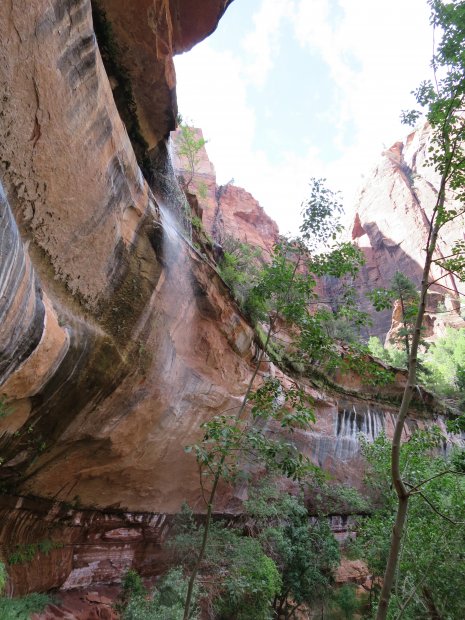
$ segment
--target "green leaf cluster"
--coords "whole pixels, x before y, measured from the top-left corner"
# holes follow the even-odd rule
[[[264,433],[263,426],[272,422],[291,435],[295,428],[307,428],[316,420],[308,397],[303,390],[296,388],[285,389],[279,380],[274,378],[267,378],[260,387],[250,393],[251,413],[250,417],[239,418],[234,414],[219,414],[201,425],[204,433],[201,443],[186,447],[187,452],[194,452],[203,477],[219,477],[232,483],[242,471],[244,461],[256,462],[293,479],[301,479],[315,468],[310,461],[301,454],[292,441],[286,439],[282,436]]]
[[[277,616],[290,617],[303,605],[311,607],[328,597],[333,583],[333,573],[339,562],[339,548],[326,519],[314,519],[310,521],[302,499],[278,491],[275,487],[266,485],[251,492],[250,498],[244,505],[248,518],[248,526],[258,538],[265,552],[275,561],[281,575],[282,585],[274,604],[274,609]]]
[[[281,589],[281,578],[273,560],[264,553],[258,540],[242,535],[240,530],[228,528],[221,522],[214,522],[211,527],[205,554],[202,565],[203,585],[202,596],[215,611],[216,617],[223,618],[235,618],[243,620],[269,620],[272,601]],[[175,521],[173,531],[174,537],[167,543],[177,560],[189,568],[195,560],[195,555],[203,535],[202,528],[196,524],[189,508],[185,506]]]
[[[402,618],[409,620],[419,620],[428,617],[438,617],[450,620],[465,617],[465,597],[463,586],[465,575],[465,565],[463,554],[465,547],[465,477],[456,468],[457,453],[448,457],[440,456],[440,449],[444,439],[438,428],[415,432],[404,446],[401,464],[404,478],[409,489],[413,490],[410,502],[406,527],[403,538],[396,581],[388,618],[397,618],[402,609]],[[383,433],[371,444],[365,443],[363,450],[369,464],[367,481],[375,493],[374,513],[360,523],[355,549],[367,562],[375,578],[383,575],[389,548],[389,534],[393,524],[396,505],[396,500],[390,485],[390,456],[391,444]]]
[[[258,282],[263,264],[262,252],[260,248],[255,248],[228,235],[222,240],[223,254],[219,262],[218,269],[222,278],[230,288],[234,297],[242,308],[250,314],[254,314],[254,310],[250,307],[249,294],[250,292]]]
[[[177,153],[184,161],[187,166],[187,176],[183,176],[186,189],[189,190],[191,184],[200,164],[200,153],[207,141],[197,133],[196,129],[183,122],[179,117],[180,122],[175,140]]]
[[[457,329],[447,328],[444,336],[433,342],[424,355],[423,360],[423,364],[425,371],[422,377],[423,383],[429,388],[441,395],[452,397],[456,397],[460,406],[465,406],[465,329]]]
[[[121,613],[121,620],[183,620],[184,604],[187,588],[187,580],[183,574],[182,568],[177,567],[168,571],[160,580],[149,595],[134,571],[127,573],[123,584],[126,588],[127,601]],[[194,620],[198,619],[198,611],[195,603],[189,619]],[[194,595],[194,602],[199,597],[197,588]]]
[[[40,593],[33,593],[23,597],[13,598],[0,597],[0,618],[3,620],[29,620],[32,614],[37,613],[42,613],[48,604],[53,602],[52,599],[49,595]]]
[[[17,544],[12,552],[8,556],[7,560],[9,565],[19,564],[23,564],[31,562],[40,553],[48,555],[51,551],[63,547],[62,543],[56,542],[49,539],[44,539],[35,543],[23,544]]]
[[[401,369],[405,369],[407,366],[407,361],[405,351],[392,346],[388,346],[384,347],[379,338],[374,336],[371,336],[368,341],[368,349],[370,354],[388,364]]]

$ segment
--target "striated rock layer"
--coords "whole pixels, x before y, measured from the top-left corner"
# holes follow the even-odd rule
[[[359,194],[352,229],[352,238],[365,254],[366,262],[357,283],[364,306],[373,315],[374,323],[371,333],[384,339],[391,326],[391,312],[375,313],[363,294],[375,287],[388,287],[396,271],[401,271],[419,286],[421,279],[430,219],[437,195],[440,180],[433,168],[425,165],[431,135],[429,127],[425,127],[409,135],[405,142],[397,142],[383,154],[383,159],[368,177]],[[451,275],[446,275],[441,268],[433,264],[431,275],[432,280],[440,279],[434,289],[445,297],[447,309],[453,312],[454,307],[458,318],[459,295],[465,293],[465,285]],[[448,256],[455,241],[464,239],[465,217],[461,216],[443,227],[439,237],[435,258]],[[430,314],[430,334],[434,333],[435,315]],[[430,309],[434,311],[438,301],[432,300]],[[438,324],[436,332],[440,333],[443,328]]]

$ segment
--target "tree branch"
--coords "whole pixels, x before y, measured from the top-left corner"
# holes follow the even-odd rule
[[[455,521],[446,515],[440,512],[431,502],[424,494],[423,492],[419,491],[416,493],[421,496],[424,500],[436,514],[438,514],[440,517],[454,525],[465,525],[465,522],[461,522]]]
[[[462,472],[448,469],[436,474],[414,486],[413,486],[408,483],[405,483],[412,487],[408,494],[412,495],[415,494],[421,486],[423,486],[429,482],[437,478],[447,474],[461,475],[465,475],[465,472]]]

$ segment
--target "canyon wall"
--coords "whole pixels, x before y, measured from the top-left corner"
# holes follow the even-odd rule
[[[364,294],[375,287],[388,287],[396,271],[401,271],[419,287],[425,256],[425,248],[428,235],[430,218],[436,201],[439,179],[433,167],[426,165],[431,134],[430,129],[427,125],[408,136],[405,142],[398,142],[383,153],[381,161],[366,178],[358,196],[352,227],[352,238],[365,255],[366,263],[357,282],[363,307],[373,316],[373,326],[369,332],[384,339],[391,326],[391,311],[376,314]],[[448,275],[436,264],[432,265],[431,280],[441,278],[432,290],[436,292],[436,298],[432,296],[430,306],[431,313],[427,319],[429,335],[440,335],[444,330],[444,320],[434,314],[440,297],[446,304],[446,309],[451,311],[445,323],[451,322],[457,327],[465,327],[459,312],[460,298],[465,292],[465,285],[452,275]],[[465,217],[461,216],[442,228],[439,236],[435,258],[448,256],[455,241],[465,239]]]
[[[187,157],[177,154],[182,140],[182,134],[180,130],[171,133],[173,161],[173,165],[178,175],[187,180],[189,184],[188,190],[196,196],[198,204],[198,213],[205,229],[215,242],[221,245],[228,236],[262,249],[266,255],[278,240],[279,233],[278,224],[268,216],[263,208],[253,196],[244,189],[235,185],[233,179],[225,185],[218,185],[214,165],[210,160],[207,151],[208,146],[203,146],[196,152],[194,169]],[[195,128],[188,129],[196,139],[203,139],[203,133],[201,129]]]
[[[8,400],[0,422],[1,558],[7,561],[18,545],[38,545],[46,537],[58,544],[49,552],[10,570],[10,592],[23,593],[31,589],[68,588],[117,579],[128,566],[154,571],[165,522],[186,500],[200,513],[203,509],[194,457],[183,450],[201,436],[200,424],[213,415],[239,407],[258,353],[254,333],[212,264],[177,227],[161,191],[170,183],[175,186],[165,140],[173,126],[176,113],[172,53],[183,51],[212,31],[229,2],[216,0],[194,3],[180,0],[125,3],[114,0],[102,0],[92,6],[89,0],[24,0],[0,5],[0,198],[0,393]],[[318,422],[312,430],[295,435],[300,448],[344,483],[360,482],[359,431],[373,437],[383,428],[390,429],[405,378],[400,372],[389,394],[364,384],[359,376],[348,376],[331,386],[301,377],[314,401]],[[213,235],[236,234],[245,240],[270,247],[278,229],[246,191],[231,185],[219,189],[211,177],[207,194],[206,225]],[[246,488],[223,489],[216,509],[224,514],[238,512]],[[441,407],[426,395],[420,395],[413,425],[425,423],[428,415],[441,415]],[[285,376],[269,362],[260,373]]]

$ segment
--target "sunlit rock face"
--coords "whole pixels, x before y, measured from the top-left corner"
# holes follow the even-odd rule
[[[200,421],[235,402],[247,379],[253,353],[252,332],[217,277],[175,232],[163,231],[158,206],[141,174],[128,134],[115,105],[111,84],[103,65],[93,27],[91,3],[87,0],[34,1],[0,7],[0,84],[1,88],[0,143],[1,177],[6,196],[1,198],[2,233],[0,353],[1,391],[11,402],[9,416],[0,419],[3,479],[14,490],[67,500],[78,495],[86,505],[107,506],[114,503],[153,511],[164,502],[164,510],[177,510],[181,496],[198,497],[190,458],[183,454],[183,445],[198,436]],[[206,2],[204,20],[189,26],[190,8],[182,3],[151,3],[140,16],[132,6],[126,25],[127,33],[139,17],[146,27],[152,10],[158,37],[170,38],[172,45],[163,57],[191,46],[196,36],[209,34],[228,3]],[[151,130],[156,139],[169,132],[169,125],[154,113]],[[124,48],[131,60],[145,44],[137,37]],[[108,3],[108,20],[112,9],[123,11],[123,4]],[[118,37],[119,18],[114,16],[113,30]],[[162,467],[160,457],[173,463]],[[183,467],[190,472],[183,483]],[[136,108],[142,119],[144,106]]]
[[[430,218],[435,204],[439,179],[433,168],[425,164],[431,135],[429,127],[425,127],[409,135],[405,142],[398,142],[382,154],[382,160],[367,178],[359,194],[352,229],[352,238],[365,254],[366,263],[357,282],[363,305],[373,316],[374,324],[370,332],[384,339],[391,326],[391,312],[374,313],[363,294],[375,287],[388,287],[396,271],[400,271],[420,285]],[[465,217],[459,217],[441,229],[435,258],[449,255],[455,240],[464,240]],[[435,287],[437,291],[455,298],[465,291],[465,285],[452,276],[446,276],[438,282],[448,288]],[[431,275],[433,281],[445,274],[437,265],[433,265]]]
[[[278,239],[279,231],[276,222],[269,217],[263,208],[253,196],[243,188],[234,185],[234,179],[222,186],[217,185],[215,169],[213,164],[210,160],[205,146],[198,151],[194,168],[190,167],[188,158],[179,155],[180,131],[172,133],[172,147],[174,166],[178,174],[189,182],[189,190],[196,195],[200,208],[200,216],[206,230],[218,244],[222,244],[226,237],[232,237],[263,250],[266,257]],[[192,128],[197,139],[203,138],[202,129]]]

